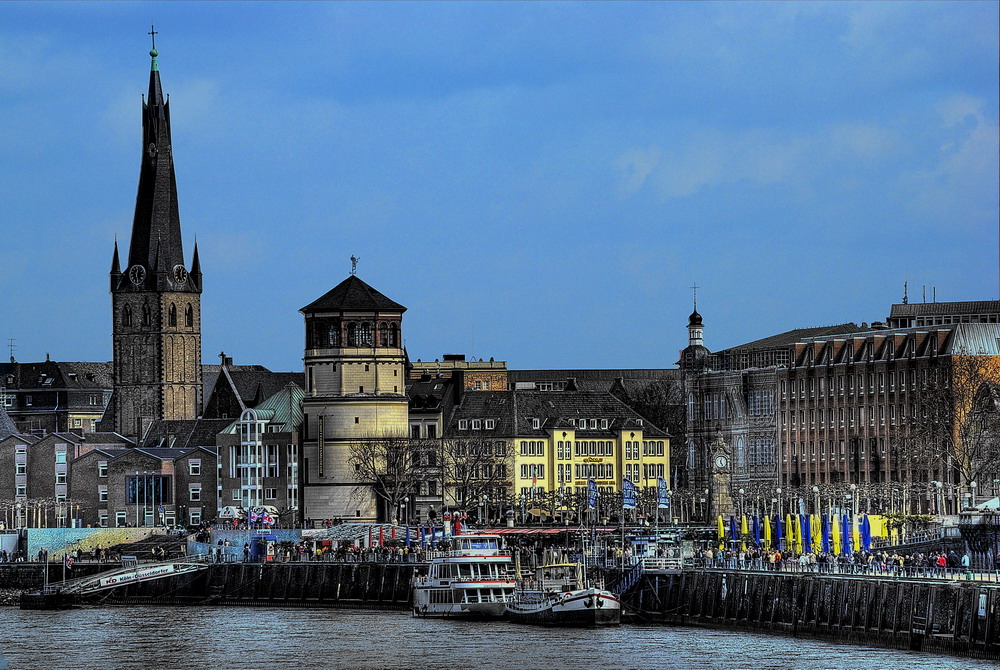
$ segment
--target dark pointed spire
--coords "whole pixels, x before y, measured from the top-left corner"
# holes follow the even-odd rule
[[[148,92],[142,106],[142,120],[143,130],[141,167],[128,258],[128,266],[142,265],[147,275],[159,273],[153,285],[144,283],[135,285],[138,290],[177,290],[186,291],[199,290],[186,281],[188,275],[180,270],[185,266],[181,233],[176,182],[172,152],[169,100],[164,98],[158,65],[158,52],[155,47],[150,50],[151,63]]]
[[[195,241],[192,260],[191,273],[193,275],[197,278],[199,285],[201,274],[200,259],[197,241],[197,238]]]
[[[115,239],[114,246],[113,258],[111,270],[111,275],[121,275],[119,255],[119,252],[117,243],[117,239]]]

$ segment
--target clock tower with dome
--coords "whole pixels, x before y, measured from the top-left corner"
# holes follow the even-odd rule
[[[103,419],[101,430],[112,430],[126,436],[140,436],[150,422],[160,419],[196,419],[200,413],[203,389],[201,365],[201,309],[202,276],[196,243],[190,267],[185,264],[182,242],[171,140],[169,100],[164,100],[154,42],[148,93],[142,105],[141,169],[127,262],[123,269],[116,240],[110,276],[113,317],[113,394]]]

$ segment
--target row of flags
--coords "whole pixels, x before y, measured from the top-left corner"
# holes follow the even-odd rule
[[[637,490],[635,485],[628,477],[624,477],[622,486],[623,498],[623,509],[635,509],[637,505]],[[657,484],[657,509],[669,509],[670,505],[670,492],[667,486],[667,482],[663,477],[659,477]],[[599,495],[597,485],[595,479],[588,479],[588,509],[595,509]]]
[[[872,537],[887,537],[884,517],[877,515],[860,515],[853,518],[848,514],[830,514],[808,515],[790,514],[784,516],[742,516],[739,520],[734,516],[729,517],[728,524],[722,515],[717,518],[719,548],[724,548],[726,543],[734,544],[739,543],[744,551],[749,543],[754,547],[767,549],[774,548],[791,550],[800,553],[817,553],[848,554],[858,550],[871,551]]]

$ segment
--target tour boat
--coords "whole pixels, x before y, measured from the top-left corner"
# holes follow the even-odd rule
[[[581,565],[577,563],[544,565],[536,570],[535,577],[516,591],[514,600],[506,606],[508,617],[514,622],[553,626],[594,626],[619,625],[621,615],[621,604],[618,598],[611,592],[586,583]]]
[[[505,605],[513,600],[516,584],[510,555],[500,549],[500,537],[493,535],[457,535],[450,540],[451,550],[430,560],[427,575],[416,577],[413,586],[413,615],[423,617],[499,618],[505,616]]]

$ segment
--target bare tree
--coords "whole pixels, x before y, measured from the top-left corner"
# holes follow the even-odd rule
[[[1000,358],[981,355],[953,355],[949,365],[921,372],[919,398],[908,427],[905,440],[913,469],[927,469],[931,475],[936,471],[944,481],[961,485],[990,481],[1000,473]]]
[[[361,439],[351,445],[350,449],[349,462],[360,480],[370,482],[376,498],[382,501],[385,517],[398,523],[398,512],[405,499],[413,495],[420,480],[422,470],[420,463],[421,448],[418,442],[405,437],[384,436]]]
[[[512,450],[505,440],[499,440],[482,437],[446,439],[441,442],[441,464],[446,496],[450,496],[456,506],[474,506],[486,499],[498,504],[507,500],[512,484],[514,458]]]

